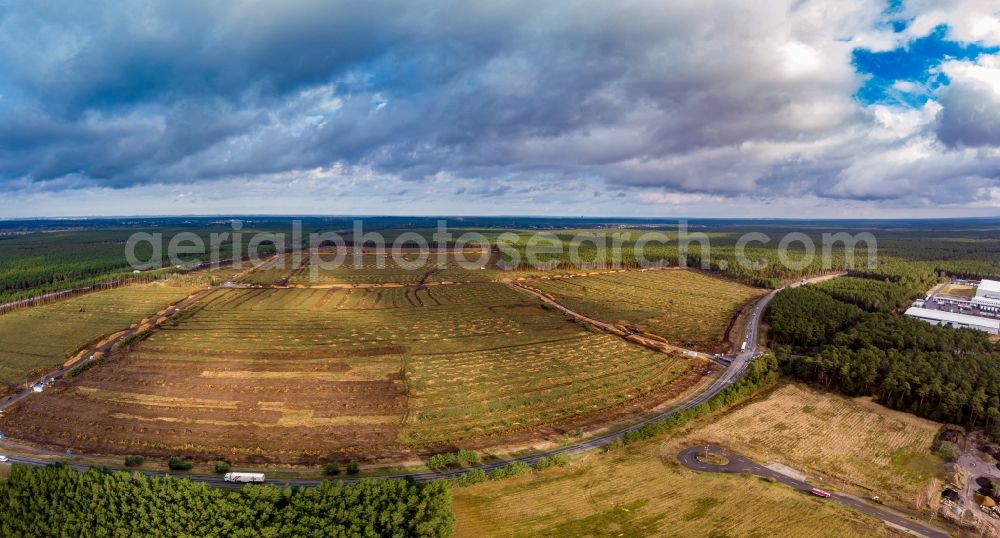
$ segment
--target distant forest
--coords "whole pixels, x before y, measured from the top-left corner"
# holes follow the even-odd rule
[[[813,221],[693,219],[684,222],[689,233],[705,234],[712,242],[708,251],[693,242],[686,258],[687,266],[707,268],[752,285],[774,288],[789,281],[826,271],[851,271],[858,276],[891,281],[912,292],[924,291],[947,275],[975,278],[1000,276],[1000,219]],[[227,216],[15,221],[0,221],[0,303],[123,278],[133,273],[125,258],[125,240],[137,231],[163,234],[165,242],[180,232],[193,232],[206,239],[210,233],[232,231],[231,219],[238,218],[243,222],[243,244],[222,243],[222,255],[229,258],[235,246],[245,247],[254,231],[291,232],[291,217]],[[678,220],[620,219],[585,219],[522,217],[470,217],[447,219],[448,230],[457,235],[472,230],[494,241],[503,236],[523,262],[528,237],[537,232],[550,233],[563,252],[539,257],[556,265],[569,263],[568,246],[573,235],[583,232],[610,243],[611,234],[628,233],[620,252],[601,251],[585,243],[579,251],[585,262],[610,263],[618,256],[626,266],[638,264],[633,252],[640,234],[659,233],[665,240],[648,242],[644,251],[646,261],[678,265],[682,257],[677,244]],[[866,246],[862,243],[853,260],[845,254],[842,243],[832,246],[830,267],[824,267],[820,248],[823,233],[871,233],[877,238],[877,264],[869,268]],[[426,217],[364,217],[364,231],[382,231],[390,242],[403,231],[416,231],[430,240],[439,219]],[[789,268],[780,262],[777,246],[781,237],[790,232],[805,233],[818,247],[813,260],[801,268]],[[302,234],[334,231],[350,239],[355,219],[348,217],[303,217]],[[767,243],[750,242],[744,252],[753,265],[746,268],[735,255],[741,235],[751,232],[767,235]],[[799,243],[790,245],[788,257],[798,262],[806,253]],[[885,309],[901,292],[894,290],[879,303]],[[163,252],[164,271],[173,271]],[[139,248],[141,259],[151,254]]]

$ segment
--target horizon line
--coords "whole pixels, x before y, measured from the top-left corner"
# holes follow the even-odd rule
[[[989,220],[1000,220],[1000,215],[982,216],[908,217],[819,217],[815,218],[793,217],[701,217],[683,216],[661,217],[616,216],[560,215],[551,216],[523,214],[479,215],[413,215],[391,214],[326,214],[304,213],[219,213],[215,214],[178,214],[132,215],[66,216],[0,217],[0,222],[27,222],[49,220],[82,221],[116,219],[211,218],[346,218],[407,218],[430,219],[471,219],[512,218],[554,220],[601,220],[642,221],[646,222],[691,220],[738,221],[818,222],[823,221],[878,221],[887,222]]]

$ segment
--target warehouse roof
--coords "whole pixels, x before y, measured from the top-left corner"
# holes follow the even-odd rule
[[[912,307],[906,310],[906,315],[914,317],[939,321],[954,322],[967,325],[975,325],[984,327],[988,327],[1000,330],[1000,320],[964,314],[953,313],[945,311],[914,307]]]
[[[1000,299],[996,299],[984,297],[975,297],[972,299],[972,303],[978,305],[982,305],[994,307],[1000,307]]]
[[[978,284],[977,293],[978,291],[1000,294],[1000,281],[984,279]]]

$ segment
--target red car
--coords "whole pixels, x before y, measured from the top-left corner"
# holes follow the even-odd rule
[[[820,497],[827,498],[831,496],[831,494],[827,492],[817,488],[812,488],[810,491],[811,494],[815,495]]]

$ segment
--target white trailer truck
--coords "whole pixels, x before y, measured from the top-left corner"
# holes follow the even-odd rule
[[[225,482],[244,483],[263,483],[265,480],[265,474],[260,473],[229,472],[224,475]]]

